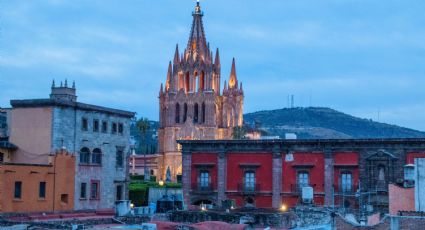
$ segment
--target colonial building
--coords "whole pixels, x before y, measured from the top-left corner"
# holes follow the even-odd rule
[[[159,98],[160,129],[158,131],[158,151],[163,157],[160,169],[162,178],[168,174],[174,179],[182,173],[181,162],[181,153],[175,140],[182,140],[227,139],[231,138],[233,127],[243,125],[243,101],[244,95],[242,87],[242,83],[238,82],[236,71],[235,60],[233,59],[229,80],[224,82],[224,88],[221,92],[221,68],[219,52],[217,48],[214,56],[206,39],[202,19],[203,13],[198,2],[193,13],[193,22],[187,46],[182,54],[177,44],[173,61],[169,63],[165,86],[161,83]]]
[[[317,205],[323,205],[349,208],[368,207],[366,211],[380,211],[388,212],[388,185],[392,183],[396,184],[411,183],[411,175],[414,170],[410,166],[415,158],[425,158],[425,139],[342,139],[338,140],[256,140],[190,141],[182,140],[177,142],[182,145],[183,163],[183,190],[185,202],[189,204],[212,203],[220,206],[222,201],[228,199],[235,200],[238,207],[251,206],[269,208],[277,208],[284,204],[291,208],[298,204],[311,202]],[[312,189],[312,197],[302,196],[304,188]]]
[[[21,164],[48,164],[50,155],[60,149],[65,149],[76,156],[74,167],[76,177],[72,183],[74,196],[68,196],[69,202],[73,202],[74,210],[97,209],[106,209],[114,207],[115,201],[127,198],[128,184],[128,156],[130,152],[130,122],[135,113],[77,102],[77,98],[75,84],[69,87],[67,81],[57,86],[53,80],[50,97],[47,99],[11,100],[12,108],[10,112],[10,141],[18,147],[10,157],[12,163]],[[36,189],[28,187],[26,189]]]
[[[41,212],[61,212],[74,210],[74,187],[75,165],[75,155],[69,154],[63,149],[49,156],[49,162],[45,164],[11,163],[6,161],[0,164],[0,212],[4,213]]]

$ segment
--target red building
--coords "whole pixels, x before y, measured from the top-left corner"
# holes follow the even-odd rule
[[[186,204],[210,203],[220,206],[223,200],[235,200],[237,207],[250,206],[265,208],[278,208],[283,204],[292,207],[302,202],[303,187],[310,187],[313,191],[313,203],[317,205],[332,205],[356,208],[359,204],[359,197],[366,196],[365,200],[376,209],[388,211],[388,183],[405,183],[405,174],[414,158],[425,157],[425,139],[363,139],[344,139],[342,140],[251,140],[177,141],[182,145],[183,161],[183,191]]]

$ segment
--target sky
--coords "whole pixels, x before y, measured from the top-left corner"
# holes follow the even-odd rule
[[[421,0],[237,0],[201,0],[205,32],[212,49],[220,48],[223,82],[229,78],[232,57],[236,58],[238,79],[243,82],[245,94],[244,113],[288,107],[288,95],[294,95],[295,106],[315,106],[328,107],[356,116],[425,131],[425,1]],[[49,96],[52,79],[76,81],[78,100],[82,102],[137,112],[138,116],[158,120],[158,95],[160,84],[166,80],[168,63],[173,57],[176,43],[182,50],[186,45],[190,30],[195,0],[35,0],[0,0],[0,107],[10,107],[10,99],[45,98]]]

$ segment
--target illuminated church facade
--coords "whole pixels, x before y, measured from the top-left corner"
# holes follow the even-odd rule
[[[175,181],[182,172],[182,156],[176,140],[212,140],[231,139],[233,128],[243,124],[243,107],[244,93],[242,87],[242,83],[238,81],[236,72],[235,59],[233,59],[229,80],[224,82],[224,87],[221,91],[221,68],[219,50],[217,49],[214,56],[206,39],[202,19],[203,13],[198,2],[193,13],[193,21],[189,39],[186,49],[181,54],[177,44],[173,61],[169,63],[167,75],[165,84],[161,84],[159,95],[159,103],[160,127],[158,131],[158,150],[161,157],[159,168],[160,179],[170,178]]]

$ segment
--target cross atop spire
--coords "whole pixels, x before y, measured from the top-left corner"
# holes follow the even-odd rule
[[[198,0],[195,7],[195,11],[192,13],[193,19],[193,21],[189,39],[185,54],[186,58],[191,57],[195,59],[195,61],[199,57],[204,60],[209,56],[209,53],[204,30],[202,18],[203,16],[200,5]]]

